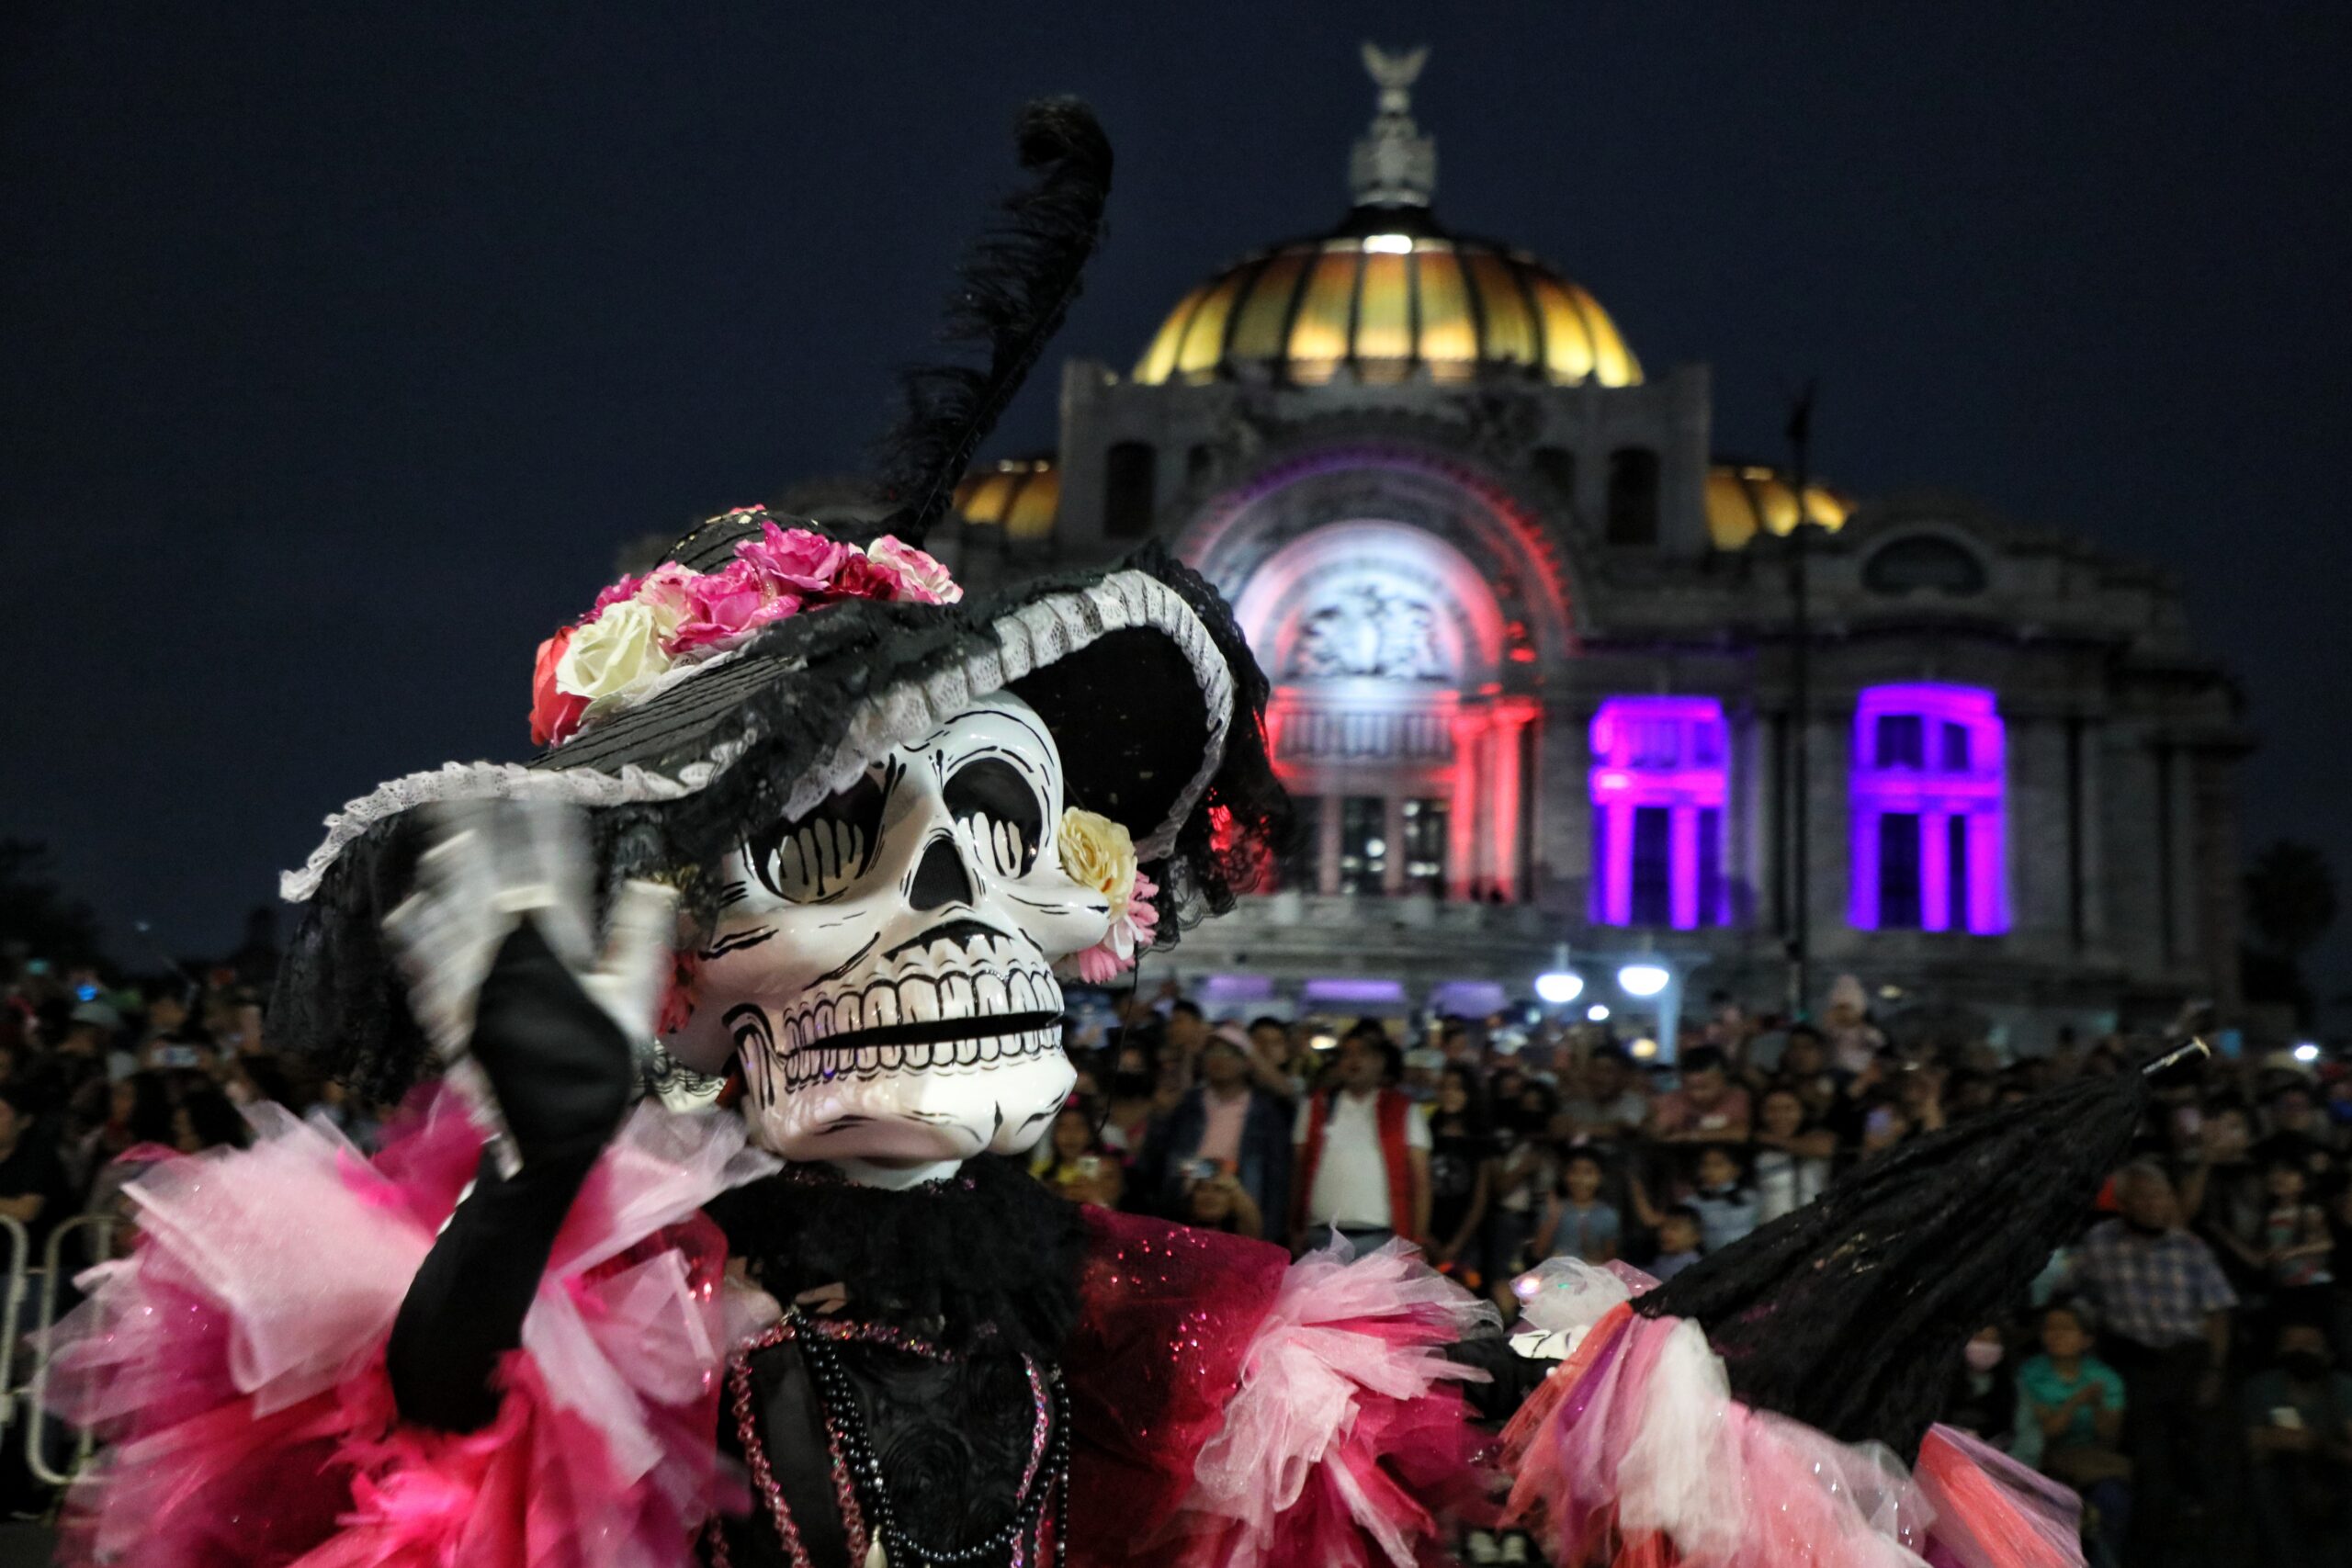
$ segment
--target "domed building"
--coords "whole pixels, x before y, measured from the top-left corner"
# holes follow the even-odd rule
[[[1186,939],[1183,976],[1227,1010],[1494,1010],[1566,958],[1586,984],[1576,1004],[1657,1019],[1719,989],[1758,1008],[1784,1006],[1802,940],[1816,1004],[1833,976],[1851,971],[1890,1005],[1971,1010],[2032,1049],[2066,1023],[2086,1032],[2236,991],[2235,761],[2249,746],[2233,685],[2190,638],[2179,591],[2155,568],[2015,525],[1960,496],[1928,494],[1861,500],[1712,449],[1709,368],[1646,367],[1593,293],[1522,249],[1454,231],[1432,211],[1437,150],[1412,120],[1408,92],[1420,63],[1366,50],[1380,101],[1350,162],[1353,205],[1333,229],[1254,252],[1191,289],[1125,370],[1080,359],[1065,367],[1059,450],[976,469],[937,545],[969,581],[1109,558],[1161,538],[1225,592],[1275,687],[1268,719],[1275,761],[1301,807],[1301,840],[1266,894]],[[1647,953],[1670,976],[1664,998],[1622,993],[1617,968]]]

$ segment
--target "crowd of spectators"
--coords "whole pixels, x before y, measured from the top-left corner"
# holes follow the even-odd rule
[[[1417,1031],[1396,1021],[1238,1020],[1214,1024],[1173,987],[1127,1000],[1119,1024],[1072,1052],[1080,1078],[1038,1173],[1072,1196],[1308,1248],[1338,1231],[1361,1249],[1401,1235],[1459,1281],[1512,1310],[1511,1280],[1551,1256],[1629,1263],[1662,1280],[1815,1199],[1830,1184],[1909,1140],[2082,1076],[2136,1071],[2165,1043],[2156,1038],[2053,1039],[2014,1052],[1982,1033],[1873,1022],[1862,987],[1843,979],[1815,1023],[1754,1017],[1720,997],[1669,1066],[1648,1039],[1616,1037],[1603,1025],[1440,1019]],[[2352,1562],[2352,1378],[2340,1371],[2352,1337],[2352,1075],[2286,1055],[2188,1061],[2161,1078],[2132,1155],[2038,1281],[1952,1365],[1952,1419],[2082,1493],[2094,1560],[2137,1568],[2175,1560]]]
[[[1123,998],[1116,1022],[1070,1044],[1079,1088],[1035,1156],[1037,1177],[1073,1197],[1306,1248],[1338,1232],[1362,1249],[1406,1237],[1450,1276],[1511,1310],[1511,1280],[1548,1257],[1623,1261],[1664,1279],[1797,1208],[1904,1142],[2080,1076],[2135,1071],[2158,1041],[2059,1037],[2024,1054],[1962,1032],[1872,1021],[1861,987],[1842,980],[1816,1024],[1751,1016],[1721,997],[1685,1028],[1678,1061],[1602,1025],[1503,1020],[1211,1020],[1174,986]],[[2083,1493],[2094,1551],[2129,1568],[2257,1548],[2267,1562],[2352,1562],[2352,1075],[2284,1056],[2192,1062],[2161,1082],[2132,1157],[2029,1293],[1977,1336],[1951,1369],[1951,1417]],[[112,989],[92,973],[55,973],[23,964],[0,986],[0,1213],[22,1225],[33,1268],[54,1229],[78,1214],[113,1216],[115,1248],[129,1244],[121,1185],[152,1163],[249,1140],[245,1108],[263,1100],[330,1116],[362,1147],[371,1146],[381,1111],[352,1103],[299,1059],[271,1051],[255,990],[227,973]],[[95,1259],[97,1232],[86,1226],[62,1260],[70,1270]],[[0,1494],[20,1500],[21,1454],[3,1454]]]

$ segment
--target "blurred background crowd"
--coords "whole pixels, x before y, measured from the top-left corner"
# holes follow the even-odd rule
[[[1871,1018],[1864,986],[1841,976],[1815,1022],[1752,1015],[1718,994],[1665,1061],[1656,1042],[1532,1007],[1482,1019],[1213,1018],[1175,982],[1108,996],[1075,992],[1069,1030],[1078,1089],[1033,1159],[1035,1177],[1073,1198],[1306,1248],[1340,1234],[1361,1249],[1405,1236],[1460,1283],[1511,1308],[1513,1280],[1548,1257],[1623,1261],[1662,1279],[1807,1202],[1841,1177],[1924,1135],[2080,1076],[2135,1072],[2177,1040],[2052,1038],[2028,1054],[2007,1043],[1891,1029]],[[2352,1562],[2352,1380],[2338,1371],[2352,1342],[2352,1073],[2309,1047],[2265,1057],[2193,1059],[2162,1078],[2133,1155],[2038,1281],[1951,1367],[1952,1417],[2083,1493],[2092,1551],[2114,1564],[2262,1552],[2269,1562]],[[39,1276],[53,1233],[80,1215],[113,1217],[59,1238],[61,1276],[132,1243],[122,1183],[155,1162],[247,1143],[256,1105],[324,1116],[365,1148],[397,1108],[359,1103],[270,1042],[265,953],[243,963],[121,986],[98,969],[10,958],[0,986],[0,1213],[22,1228],[15,1277]],[[21,1398],[0,1461],[0,1495],[27,1514],[49,1501],[24,1466]]]

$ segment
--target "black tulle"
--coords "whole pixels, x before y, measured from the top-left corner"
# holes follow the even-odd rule
[[[1750,1404],[1779,1411],[1848,1441],[1882,1440],[1908,1460],[1939,1412],[1966,1339],[2011,1311],[2057,1247],[2077,1232],[2106,1178],[2124,1157],[2146,1097],[2137,1073],[2076,1082],[1903,1143],[1836,1184],[1818,1200],[1690,1268],[1637,1301],[1641,1313],[1697,1319],[1727,1365],[1734,1392]]]
[[[1076,1318],[1088,1237],[1078,1207],[1050,1192],[1008,1159],[983,1156],[966,1162],[958,1178],[914,1191],[888,1191],[794,1170],[736,1189],[714,1200],[706,1210],[727,1234],[730,1256],[747,1258],[758,1282],[781,1301],[838,1282],[848,1288],[851,1315],[915,1326],[950,1349],[968,1350],[985,1341],[1002,1350],[1055,1359]]]

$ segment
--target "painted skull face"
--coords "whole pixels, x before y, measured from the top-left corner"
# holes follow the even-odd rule
[[[883,1184],[924,1179],[978,1152],[1020,1153],[1042,1137],[1074,1081],[1061,1045],[1061,992],[1050,965],[1102,940],[1110,923],[1107,899],[1063,873],[1056,839],[1063,809],[1063,767],[1047,728],[1026,703],[1007,691],[978,701],[922,741],[893,750],[855,784],[802,818],[753,834],[727,863],[720,917],[704,950],[689,1039],[706,1059],[732,1045],[746,1076],[745,1111],[756,1140],[788,1159],[835,1161],[861,1179]]]

